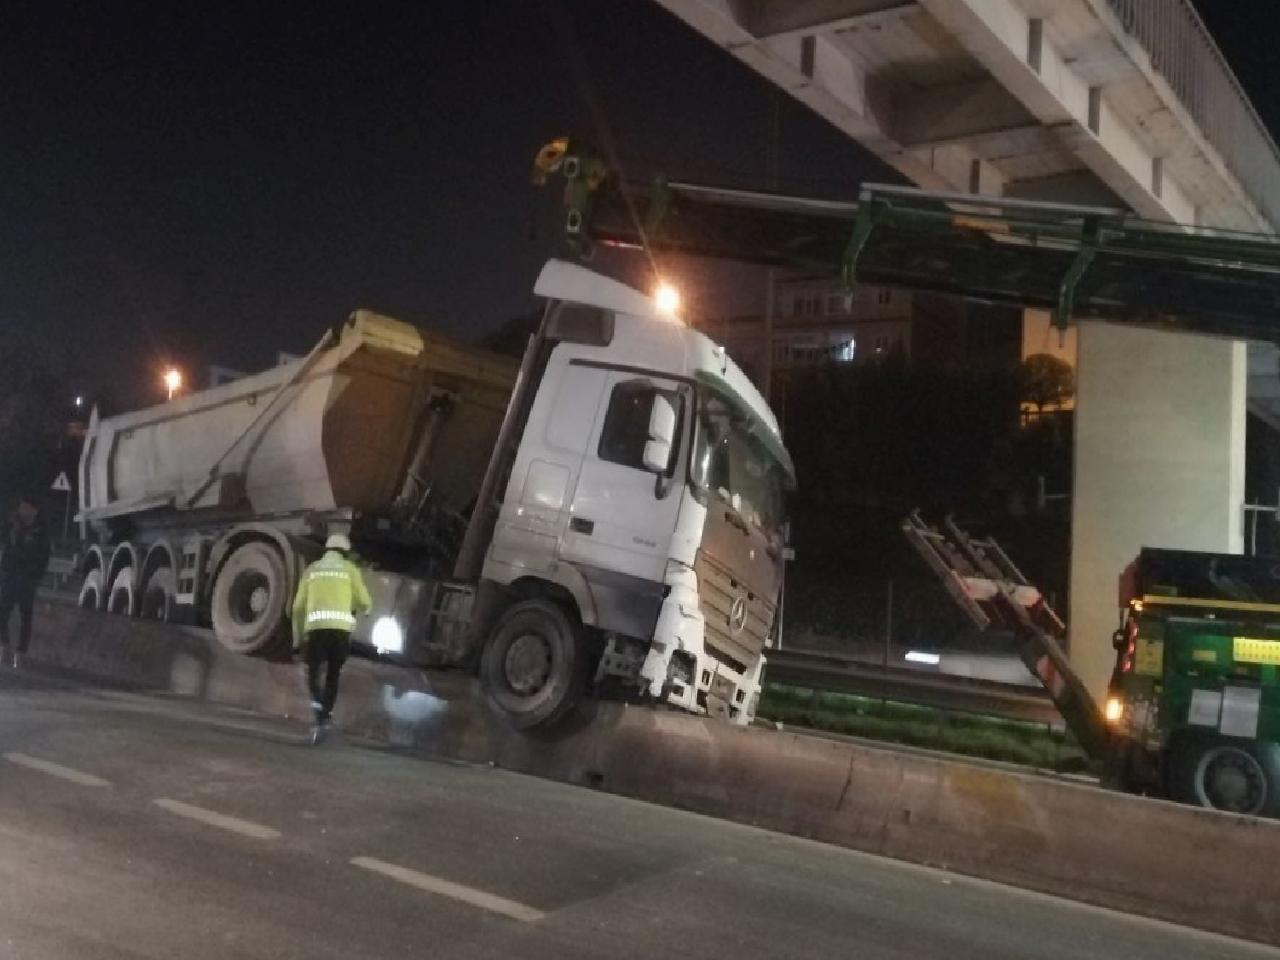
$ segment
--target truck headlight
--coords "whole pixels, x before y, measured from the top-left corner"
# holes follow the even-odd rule
[[[404,634],[403,630],[396,619],[391,616],[382,616],[375,621],[371,633],[371,643],[379,653],[403,653]]]

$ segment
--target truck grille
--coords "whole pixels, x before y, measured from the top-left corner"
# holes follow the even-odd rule
[[[775,614],[775,605],[771,598],[761,597],[733,576],[731,570],[700,550],[695,564],[700,600],[705,621],[705,641],[708,653],[741,675],[754,663],[763,650]],[[735,631],[731,618],[735,598],[743,599],[746,617],[740,629]]]

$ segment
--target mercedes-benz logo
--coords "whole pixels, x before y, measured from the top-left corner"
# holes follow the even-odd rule
[[[745,627],[747,619],[747,607],[745,599],[741,594],[733,599],[729,613],[729,626],[732,634],[740,634]]]

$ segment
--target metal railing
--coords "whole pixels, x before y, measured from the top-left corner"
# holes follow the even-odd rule
[[[1212,37],[1189,0],[1106,0],[1125,28],[1148,51],[1154,69],[1165,79],[1205,136],[1275,229],[1280,230],[1280,152]]]

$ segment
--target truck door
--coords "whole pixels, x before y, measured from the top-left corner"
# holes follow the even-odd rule
[[[637,578],[661,585],[681,502],[690,408],[690,388],[673,380],[627,371],[609,371],[570,504],[570,520],[560,547],[561,558],[582,568],[586,577]],[[666,471],[654,473],[644,465],[645,446],[650,439],[650,418],[656,394],[665,397],[674,410],[676,426]]]

